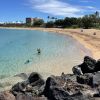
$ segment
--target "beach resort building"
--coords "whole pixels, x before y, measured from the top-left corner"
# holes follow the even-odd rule
[[[34,22],[41,20],[43,19],[41,19],[36,17],[34,18],[26,18],[26,24],[27,26],[31,26],[35,23]]]

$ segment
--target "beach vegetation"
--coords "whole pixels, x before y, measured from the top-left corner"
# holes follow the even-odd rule
[[[50,21],[46,23],[45,27],[48,28],[53,28],[55,24],[54,23],[53,21]]]
[[[100,18],[99,13],[97,10],[95,13],[87,15],[85,15],[82,17],[77,18],[75,17],[66,17],[63,19],[58,19],[56,18],[55,20],[55,17],[50,17],[49,15],[48,19],[53,19],[51,22],[51,20],[46,23],[46,27],[50,28],[49,27],[65,28],[86,28],[84,29],[93,28],[100,28]]]
[[[93,24],[94,20],[91,20],[93,19],[89,16],[87,15],[82,18],[82,22],[83,28],[87,29],[93,27]]]
[[[47,16],[47,20],[48,19],[46,23],[43,19],[39,18],[35,17],[37,18],[26,18],[26,23],[17,23],[19,22],[13,23],[8,23],[0,24],[0,26],[9,27],[39,27],[54,28],[83,28],[87,29],[92,28],[96,28],[100,29],[100,16],[98,11],[95,12],[95,13],[82,16],[83,17],[67,17],[60,19],[62,18],[53,17],[55,16]]]
[[[33,23],[33,26],[39,27],[43,25],[44,24],[44,20],[42,19],[40,20],[38,20]]]

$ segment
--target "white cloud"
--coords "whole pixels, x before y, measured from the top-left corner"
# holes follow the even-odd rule
[[[80,12],[83,10],[78,7],[74,6],[73,6],[67,3],[63,2],[62,2],[59,0],[40,0],[42,1],[38,0],[30,0],[30,2],[32,9],[38,10],[38,11],[49,14],[53,15],[57,16],[55,15],[64,16],[73,16],[77,17],[82,15],[80,15],[76,14]]]
[[[83,7],[85,6],[80,6],[72,5],[66,2],[62,2],[61,0],[30,0],[31,8],[38,11],[49,14],[53,15],[57,16],[55,15],[62,16],[68,16],[69,17],[73,16],[74,17],[78,17],[83,15],[85,11],[89,10],[93,10],[95,8],[90,6],[87,6]]]

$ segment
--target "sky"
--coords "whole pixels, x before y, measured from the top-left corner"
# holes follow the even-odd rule
[[[0,0],[0,22],[21,21],[25,21],[25,18],[28,17],[36,17],[43,18],[45,21],[47,18],[47,16],[53,16],[58,18],[71,17],[80,17],[86,14],[90,14],[96,12],[94,11],[99,11],[100,13],[100,0]]]

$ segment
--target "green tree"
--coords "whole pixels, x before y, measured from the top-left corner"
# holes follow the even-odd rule
[[[33,26],[38,26],[38,27],[44,24],[44,20],[42,19],[40,19],[38,20],[33,23]]]
[[[62,27],[70,27],[71,25],[71,21],[69,17],[66,17],[64,20],[64,26]]]
[[[48,21],[49,23],[50,17],[50,16],[47,16]]]
[[[89,16],[87,15],[86,15],[82,18],[83,28],[89,29],[88,28],[94,27],[93,26],[93,22]]]
[[[99,12],[97,10],[95,13],[96,18],[99,18]]]
[[[54,22],[52,21],[50,21],[46,23],[46,28],[53,28],[54,26]]]
[[[56,27],[63,27],[64,25],[64,20],[63,19],[59,19],[57,20],[56,20],[54,24],[55,24]]]

